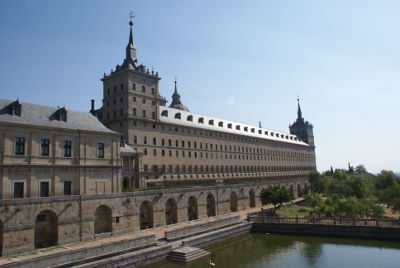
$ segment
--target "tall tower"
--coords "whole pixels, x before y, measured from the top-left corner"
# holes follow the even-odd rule
[[[158,120],[159,112],[159,105],[165,105],[165,99],[159,95],[159,82],[160,78],[157,72],[151,71],[144,65],[138,63],[137,55],[132,32],[133,23],[130,19],[129,24],[130,28],[128,44],[126,48],[125,58],[122,65],[118,65],[108,74],[105,73],[102,79],[103,85],[103,106],[101,115],[103,124],[113,130],[121,133],[128,144],[134,144],[134,136],[132,132],[136,125],[145,122],[154,122]]]
[[[313,126],[309,122],[304,120],[301,109],[299,99],[297,99],[298,103],[297,119],[296,120],[292,125],[289,125],[289,129],[291,134],[295,135],[303,141],[313,147],[316,145],[314,145]]]

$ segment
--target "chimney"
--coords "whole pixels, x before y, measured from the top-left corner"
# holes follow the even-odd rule
[[[91,99],[91,108],[90,112],[92,113],[95,109],[95,100],[93,99]]]

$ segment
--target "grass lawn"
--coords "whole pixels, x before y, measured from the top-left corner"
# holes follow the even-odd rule
[[[276,211],[277,214],[282,217],[296,217],[296,216],[300,217],[309,216],[309,211],[312,209],[309,207],[303,206],[292,204],[293,205],[288,205],[281,208]]]

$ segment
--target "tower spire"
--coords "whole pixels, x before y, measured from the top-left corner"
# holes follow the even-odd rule
[[[133,29],[133,22],[132,20],[134,17],[132,10],[130,13],[130,19],[129,23],[130,29],[129,41],[127,46],[126,49],[126,57],[123,64],[123,67],[134,68],[136,68],[137,59],[136,54],[136,50],[133,39],[133,32],[132,27]]]
[[[301,120],[302,118],[302,113],[300,105],[300,101],[299,97],[297,97],[298,105],[298,109],[297,113],[298,115],[298,120]]]
[[[180,95],[178,92],[177,87],[177,80],[175,76],[174,85],[174,92],[172,96],[172,101],[169,107],[181,110],[188,111],[189,111],[187,107],[184,105],[182,103],[180,99],[181,96]]]

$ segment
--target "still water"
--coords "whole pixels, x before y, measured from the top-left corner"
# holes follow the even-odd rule
[[[377,267],[381,268],[392,267],[400,267],[400,243],[396,242],[378,241],[321,237],[311,236],[297,236],[258,234],[246,234],[239,237],[216,244],[205,249],[211,252],[211,256],[186,264],[175,263],[167,261],[155,263],[145,268],[170,268],[174,267],[189,268],[197,268],[214,267],[218,268],[251,267],[259,268],[264,267],[278,268],[297,267],[301,268],[306,267],[343,268],[347,267],[356,268],[362,268]],[[216,266],[209,266],[210,259]]]

